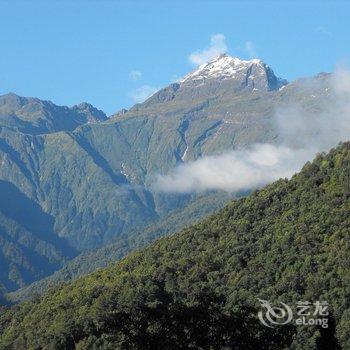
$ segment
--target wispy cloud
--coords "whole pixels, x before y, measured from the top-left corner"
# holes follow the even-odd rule
[[[243,50],[249,57],[250,58],[257,58],[257,54],[255,46],[253,42],[251,41],[246,41],[244,45]]]
[[[340,70],[332,76],[330,87],[318,86],[319,90],[329,89],[330,97],[318,112],[306,111],[299,105],[291,105],[276,112],[275,123],[280,140],[279,144],[257,144],[248,149],[228,152],[222,155],[204,157],[195,161],[183,164],[177,167],[167,175],[157,175],[154,185],[155,189],[166,192],[190,192],[222,189],[231,192],[247,189],[257,188],[282,177],[289,177],[301,168],[306,161],[312,159],[317,152],[326,151],[340,142],[350,139],[350,71]],[[313,84],[322,84],[321,82],[311,83],[309,93],[312,94],[314,90]]]
[[[189,57],[190,62],[191,62],[196,65],[200,65],[207,62],[212,59],[228,51],[228,48],[226,43],[226,39],[224,35],[220,33],[216,34],[211,35],[210,44],[208,47],[203,50],[196,51],[190,54]]]
[[[129,74],[130,79],[132,79],[134,81],[138,81],[142,76],[142,72],[138,70],[132,70]]]
[[[159,88],[152,86],[148,85],[144,85],[140,87],[131,92],[130,96],[135,103],[139,103],[143,102],[152,95],[159,90]]]
[[[219,189],[233,192],[261,186],[278,178],[290,177],[298,168],[299,164],[296,160],[294,151],[287,147],[278,147],[268,144],[258,144],[247,150],[235,151],[229,152],[219,156],[209,156],[190,163],[181,165],[174,169],[172,173],[166,176],[157,175],[155,188],[164,192],[178,192],[180,193],[204,191],[214,189]],[[304,161],[308,160],[307,156],[302,151],[300,155]]]
[[[331,37],[332,35],[332,33],[324,27],[322,26],[320,26],[316,28],[315,31],[326,36],[327,36]]]

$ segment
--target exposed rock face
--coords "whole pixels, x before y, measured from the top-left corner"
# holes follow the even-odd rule
[[[106,120],[107,118],[106,114],[102,111],[96,108],[90,104],[85,102],[84,102],[72,107],[71,109],[78,114],[84,119],[85,118],[86,119],[88,123],[93,123]]]
[[[233,57],[226,54],[223,54],[209,62],[202,65],[196,70],[185,76],[181,81],[181,85],[184,87],[196,87],[215,81],[219,83],[225,80],[230,80],[233,85],[238,89],[261,90],[266,91],[275,90],[288,83],[287,81],[276,77],[272,69],[262,61],[258,59],[248,60],[248,61]]]
[[[243,60],[223,54],[209,62],[202,65],[197,69],[187,75],[177,83],[174,83],[160,90],[142,104],[143,107],[154,104],[172,101],[187,101],[197,99],[211,99],[220,96],[226,96],[233,93],[236,95],[249,92],[253,92],[262,93],[277,90],[288,83],[286,80],[277,77],[271,68],[262,61],[258,59],[248,60]],[[131,110],[138,110],[141,106],[137,105]]]

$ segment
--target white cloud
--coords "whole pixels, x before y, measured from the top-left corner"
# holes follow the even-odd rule
[[[142,76],[142,72],[141,72],[137,70],[133,70],[129,73],[129,77],[134,81],[135,81],[139,80]]]
[[[217,33],[219,34],[215,34],[211,35],[210,44],[206,49],[199,51],[194,52],[190,54],[189,59],[193,64],[200,65],[207,62],[221,54],[225,53],[229,50],[228,49],[225,36],[223,34]]]
[[[148,85],[144,85],[140,87],[131,92],[130,96],[133,100],[135,103],[139,103],[143,102],[152,95],[159,90],[159,88],[152,86]]]
[[[250,41],[246,41],[244,45],[243,50],[249,57],[250,58],[257,58],[257,53],[255,47],[255,45]]]
[[[219,189],[231,192],[259,187],[278,178],[290,177],[300,167],[300,162],[295,158],[295,154],[289,147],[279,147],[267,144],[257,144],[248,150],[234,151],[218,156],[209,156],[190,163],[181,165],[174,169],[172,173],[166,176],[159,175],[156,177],[155,188],[160,191],[167,192],[177,192],[181,193],[197,191],[204,191],[214,189]],[[305,162],[308,158],[302,151],[300,155]]]
[[[250,149],[233,151],[217,156],[207,156],[192,162],[182,164],[166,175],[157,175],[154,184],[154,189],[165,192],[178,192],[183,193],[197,191],[215,190],[219,189],[231,192],[247,189],[258,188],[279,178],[289,177],[301,168],[306,161],[312,159],[317,152],[326,151],[335,146],[340,142],[350,139],[350,71],[340,70],[332,77],[330,89],[320,83],[310,82],[309,88],[305,87],[305,94],[312,94],[314,90],[314,84],[320,84],[319,88],[330,94],[330,98],[325,100],[324,104],[320,104],[317,113],[313,110],[309,111],[303,110],[301,106],[292,105],[276,112],[275,121],[280,141],[277,145],[265,144],[254,144]]]

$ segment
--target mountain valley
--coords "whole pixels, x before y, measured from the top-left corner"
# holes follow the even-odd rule
[[[77,255],[115,243],[116,252],[107,256],[121,257],[133,248],[144,245],[125,243],[131,237],[136,242],[144,229],[152,237],[152,231],[161,232],[153,237],[172,232],[218,209],[235,194],[227,195],[220,192],[204,194],[192,193],[186,194],[162,193],[152,186],[155,174],[165,174],[178,165],[193,161],[205,156],[219,154],[226,151],[245,148],[258,143],[278,143],[280,135],[275,124],[275,112],[290,105],[296,105],[306,113],[313,114],[324,109],[333,101],[331,75],[324,74],[290,83],[276,77],[271,68],[260,60],[244,61],[225,55],[221,55],[183,78],[159,91],[144,102],[134,106],[129,110],[107,118],[103,112],[86,103],[71,108],[57,106],[50,102],[9,94],[0,97],[0,178],[2,186],[0,238],[2,242],[0,259],[6,268],[2,271],[0,282],[7,292],[14,291],[51,274],[64,266]],[[200,206],[201,200],[207,201],[204,210],[191,212],[191,208]],[[165,230],[156,229],[163,220],[170,223]],[[127,246],[123,254],[117,253],[120,244]],[[173,217],[183,218],[186,212],[192,213],[184,219],[166,219]],[[106,262],[102,259],[95,267],[105,266]],[[83,267],[81,271],[90,272],[90,268]],[[182,214],[174,214],[174,210],[182,210]],[[23,204],[15,209],[20,200]]]

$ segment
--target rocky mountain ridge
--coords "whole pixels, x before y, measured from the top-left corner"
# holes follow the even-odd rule
[[[9,225],[0,231],[3,242],[0,258],[5,268],[0,282],[13,290],[47,274],[47,270],[37,271],[27,264],[38,251],[53,262],[51,271],[61,267],[71,255],[66,255],[61,248],[68,243],[76,254],[104,246],[122,237],[126,237],[168,216],[175,208],[181,209],[196,202],[198,195],[194,193],[179,195],[163,193],[152,187],[154,174],[165,174],[178,165],[209,155],[217,154],[261,142],[270,143],[278,142],[278,131],[274,123],[275,110],[289,104],[300,105],[300,110],[314,114],[328,104],[333,95],[329,75],[321,75],[316,77],[287,84],[283,89],[236,89],[241,83],[235,79],[207,79],[206,83],[197,88],[191,88],[185,84],[177,83],[160,90],[146,101],[109,119],[101,112],[86,103],[72,108],[57,106],[50,102],[10,95],[0,96],[0,180],[15,192],[18,198],[25,198],[43,212],[42,218],[49,222],[48,236],[55,236],[54,246],[47,250],[39,238],[44,237],[35,225],[30,228],[31,237],[25,232],[26,228],[9,220]],[[0,210],[4,211],[7,204],[3,199]],[[27,237],[23,246],[23,237]]]
[[[0,126],[5,126],[29,134],[42,134],[63,131],[72,131],[80,125],[98,122],[107,120],[107,116],[100,110],[87,103],[82,103],[71,108],[64,106],[58,106],[50,101],[46,101],[35,98],[22,97],[12,93],[0,96]]]
[[[236,81],[236,84],[243,88],[256,91],[257,90],[276,90],[288,83],[286,80],[276,77],[272,69],[261,60],[260,59],[244,60],[225,54],[223,54],[206,63],[187,75],[179,82],[181,86],[197,87],[208,82],[208,80],[226,80],[228,79]]]

